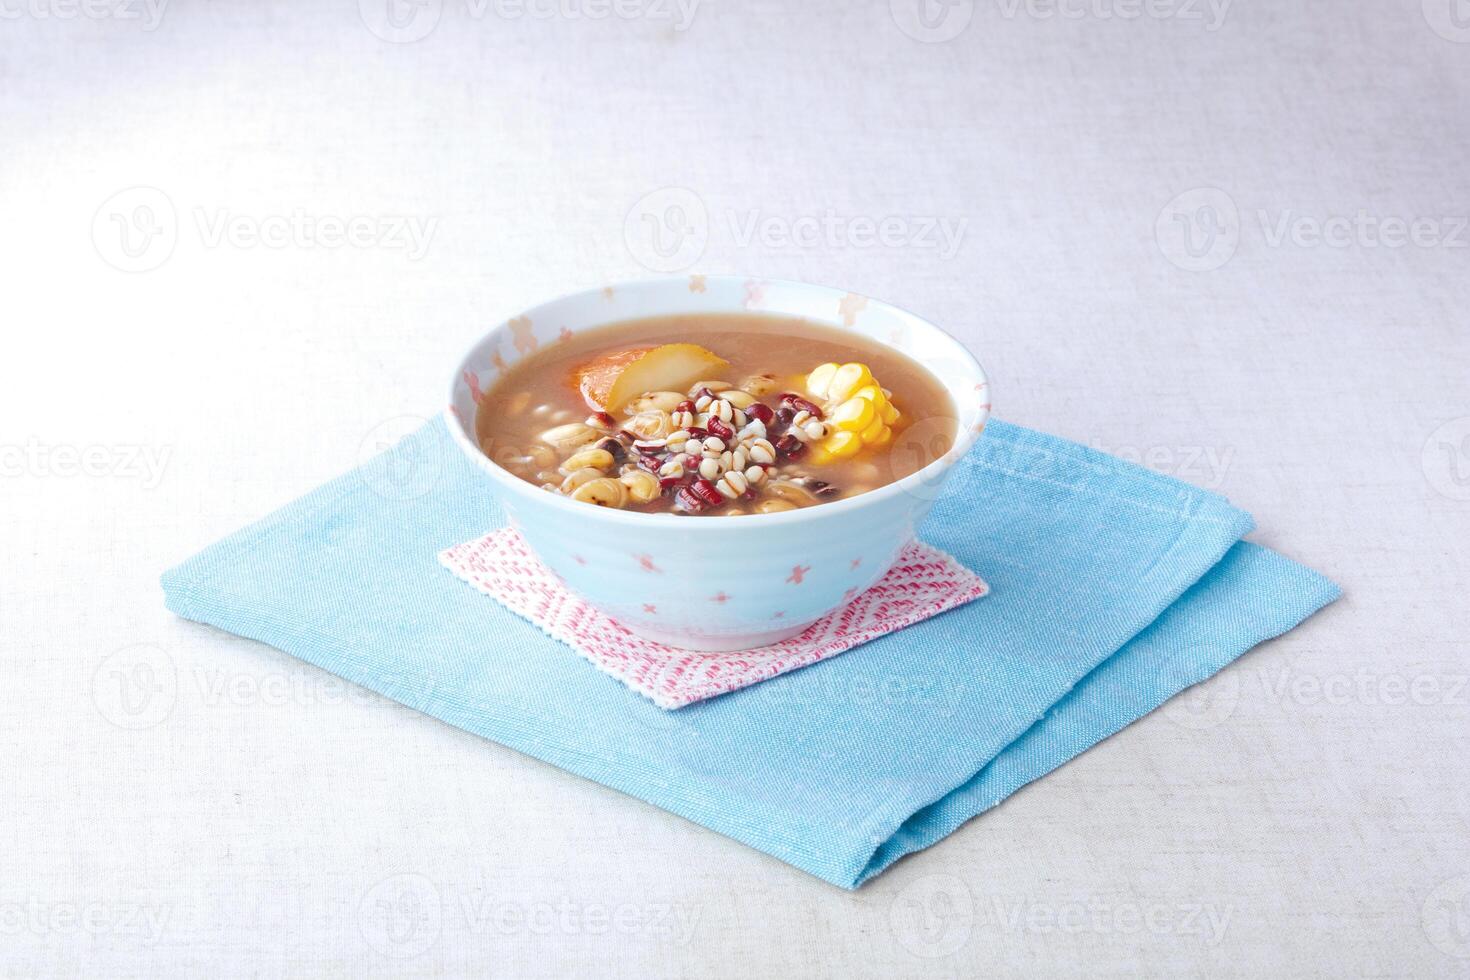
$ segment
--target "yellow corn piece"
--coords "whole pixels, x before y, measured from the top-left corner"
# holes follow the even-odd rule
[[[806,391],[816,399],[824,400],[828,397],[827,392],[834,374],[835,374],[840,366],[835,363],[825,363],[814,369],[806,378]]]
[[[854,397],[863,398],[873,402],[881,419],[885,424],[892,425],[901,417],[900,411],[892,405],[883,391],[875,385],[869,385],[862,388],[855,392]]]
[[[838,405],[829,416],[829,422],[839,430],[859,432],[867,428],[877,416],[877,411],[872,401],[854,397]]]
[[[891,444],[893,437],[892,425],[900,418],[900,411],[892,405],[890,392],[879,385],[867,365],[859,363],[836,364],[828,363],[816,366],[805,378],[806,390],[814,397],[823,401],[828,423],[833,431],[821,441],[811,445],[809,459],[812,464],[820,465],[855,456],[865,448],[879,449]]]
[[[827,437],[822,444],[823,450],[836,458],[846,458],[856,455],[863,447],[863,442],[857,433],[848,431],[838,431]]]
[[[865,386],[875,384],[874,378],[866,365],[858,363],[848,363],[839,367],[833,375],[827,389],[827,396],[830,400],[839,402],[847,400],[858,390]]]
[[[881,437],[882,431],[886,426],[881,417],[875,416],[869,425],[860,432],[860,437],[865,444],[874,444]]]

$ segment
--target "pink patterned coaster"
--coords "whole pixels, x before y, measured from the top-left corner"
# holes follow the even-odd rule
[[[705,653],[676,648],[642,639],[568,591],[532,554],[518,531],[507,527],[441,552],[439,561],[463,580],[569,646],[594,665],[665,708],[677,708],[747,686],[839,654],[872,639],[903,628],[988,594],[988,584],[946,554],[920,542],[910,543],[884,578],[844,607],[818,621],[797,636],[762,648],[728,653]]]

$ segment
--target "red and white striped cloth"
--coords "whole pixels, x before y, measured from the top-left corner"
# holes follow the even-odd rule
[[[458,577],[569,646],[600,669],[665,708],[677,708],[736,690],[843,653],[861,644],[987,595],[989,585],[945,553],[919,542],[909,544],[886,575],[872,587],[794,637],[757,649],[723,653],[689,651],[640,638],[566,589],[558,578],[536,559],[517,530],[505,528],[448,549],[439,555],[440,562]]]

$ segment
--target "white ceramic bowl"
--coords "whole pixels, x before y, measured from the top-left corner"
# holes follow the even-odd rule
[[[634,281],[570,295],[533,308],[494,327],[461,361],[451,386],[447,423],[454,439],[487,476],[510,517],[541,560],[575,592],[638,635],[678,647],[712,652],[754,648],[794,635],[873,584],[886,572],[931,506],[950,467],[973,446],[988,418],[991,394],[981,366],[961,344],[928,321],[889,305],[838,289],[801,283],[711,275]],[[956,443],[942,458],[901,480],[860,495],[796,511],[725,518],[652,514],[596,508],[550,493],[507,472],[482,454],[473,431],[478,398],[519,358],[578,331],[628,319],[668,314],[747,311],[800,317],[845,330],[899,350],[930,370],[947,388],[957,413],[954,422],[916,421],[906,431],[907,444],[952,424]]]

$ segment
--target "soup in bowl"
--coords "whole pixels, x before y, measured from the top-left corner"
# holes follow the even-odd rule
[[[794,635],[875,583],[913,536],[952,466],[978,439],[989,413],[989,383],[968,350],[932,324],[887,304],[822,286],[695,275],[630,283],[565,297],[532,309],[497,326],[464,357],[451,388],[449,427],[453,437],[493,482],[511,520],[540,559],[573,590],[635,634],[672,646],[711,651],[753,648]]]

